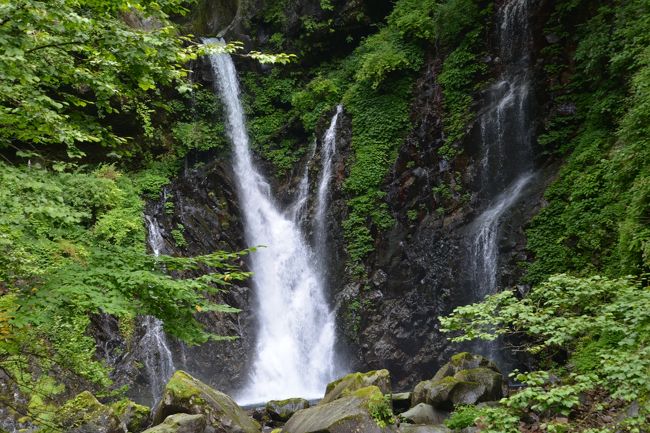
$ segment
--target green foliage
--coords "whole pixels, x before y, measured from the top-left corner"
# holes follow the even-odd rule
[[[39,146],[45,144],[66,144],[69,156],[83,155],[77,144],[101,142],[104,146],[117,147],[123,153],[126,137],[100,119],[123,112],[129,112],[139,116],[144,130],[150,121],[151,102],[157,95],[156,85],[175,86],[182,91],[187,90],[186,71],[182,65],[193,56],[193,47],[182,48],[187,39],[177,35],[169,19],[170,14],[185,13],[181,0],[115,2],[111,1],[33,0],[20,0],[0,3],[0,74],[0,147],[20,143]]]
[[[558,414],[569,416],[579,404],[582,393],[603,389],[608,391],[612,398],[627,402],[636,401],[642,402],[641,417],[650,415],[650,407],[645,406],[650,396],[650,383],[646,380],[650,370],[650,287],[629,279],[612,279],[596,276],[585,278],[557,275],[535,287],[524,299],[518,300],[512,292],[504,292],[487,297],[482,303],[457,308],[451,315],[440,319],[443,331],[461,333],[452,341],[465,341],[477,338],[491,340],[502,334],[516,334],[525,338],[527,351],[535,354],[542,364],[552,365],[553,356],[560,350],[568,353],[568,362],[562,369],[516,374],[516,379],[528,386],[521,391],[502,401],[503,405],[518,415],[530,410],[539,414]],[[551,381],[551,375],[558,376]]]
[[[437,0],[401,0],[396,3],[393,11],[388,18],[388,23],[400,31],[402,35],[419,39],[433,43],[438,42],[448,45],[454,45],[468,29],[473,27],[479,19],[479,2],[474,0],[450,0],[441,2]]]
[[[22,168],[0,163],[0,285],[2,292],[0,300],[0,368],[9,374],[21,393],[28,397],[27,413],[38,422],[47,423],[49,406],[55,396],[65,391],[59,384],[65,379],[82,387],[99,387],[104,390],[110,385],[107,368],[96,360],[94,339],[87,335],[90,314],[106,313],[131,320],[138,315],[151,315],[162,319],[166,332],[191,344],[219,338],[204,331],[194,314],[204,311],[237,312],[233,308],[208,301],[208,296],[247,276],[232,265],[241,255],[220,252],[193,258],[152,257],[146,253],[142,193],[163,182],[160,168],[153,172],[127,176],[111,166],[102,166],[92,171],[80,166],[72,171],[52,171],[37,167]],[[188,270],[206,273],[197,278],[184,278]],[[172,271],[177,277],[171,277],[166,271]]]
[[[398,71],[418,71],[423,64],[423,53],[421,48],[402,39],[394,27],[386,27],[366,39],[359,50],[360,62],[355,77],[357,81],[368,84],[375,90],[391,73]]]
[[[370,414],[376,423],[378,427],[383,428],[396,423],[396,419],[393,413],[390,395],[383,395],[379,393],[374,393],[371,397],[368,403],[368,409]]]
[[[467,427],[471,427],[475,425],[475,421],[479,415],[479,410],[476,406],[468,405],[463,405],[456,407],[450,416],[445,422],[446,426],[451,429],[456,430],[462,429]]]
[[[299,159],[304,155],[306,148],[299,143],[295,136],[289,137],[288,131],[295,131],[296,115],[291,105],[296,83],[295,79],[282,77],[280,69],[273,69],[267,76],[254,73],[248,73],[242,74],[242,82],[245,89],[244,99],[249,120],[248,125],[254,149],[260,153],[262,157],[272,163],[278,174],[283,175],[290,171]]]
[[[650,75],[650,25],[648,3],[643,1],[617,2],[609,6],[601,6],[592,18],[578,28],[578,44],[575,56],[577,70],[572,82],[561,89],[566,93],[559,102],[574,100],[577,106],[577,115],[553,118],[547,127],[551,129],[542,138],[543,144],[571,152],[556,182],[547,190],[546,198],[549,203],[533,221],[528,231],[529,247],[536,259],[528,268],[528,281],[539,282],[556,272],[573,272],[585,275],[597,272],[612,276],[643,273],[650,269],[648,214],[650,207],[648,177],[650,162],[649,124],[650,116],[650,91],[647,85]],[[570,13],[558,7],[556,20],[561,22],[563,14]]]
[[[456,150],[451,146],[463,138],[473,117],[472,106],[475,92],[480,86],[482,76],[486,73],[486,65],[480,61],[479,52],[477,48],[480,34],[480,28],[466,36],[461,45],[449,54],[445,60],[438,80],[443,92],[443,107],[445,115],[443,122],[445,137],[445,144],[437,151],[448,160],[456,155]]]

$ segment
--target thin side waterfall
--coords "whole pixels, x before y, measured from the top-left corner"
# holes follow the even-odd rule
[[[171,377],[175,370],[172,354],[170,349],[160,320],[151,316],[144,316],[141,323],[145,332],[138,344],[139,348],[148,378],[151,392],[151,396],[153,403],[158,401],[167,382]],[[164,251],[165,243],[159,226],[156,220],[150,215],[146,215],[145,218],[148,229],[148,242],[155,256],[159,256]]]
[[[502,217],[522,196],[526,186],[533,178],[533,174],[529,173],[522,176],[495,199],[492,205],[473,221],[473,232],[475,236],[471,246],[471,254],[474,258],[473,280],[482,284],[477,285],[475,294],[479,300],[489,294],[494,293],[497,288],[498,264],[499,251],[498,247],[499,233],[499,224]]]
[[[533,165],[530,87],[530,59],[529,48],[530,32],[528,21],[529,0],[512,0],[501,7],[497,15],[499,26],[499,57],[504,69],[498,81],[491,86],[488,92],[488,109],[480,116],[480,127],[482,151],[480,174],[482,196],[489,201],[512,184],[521,176],[531,170]]]
[[[235,67],[229,54],[214,54],[209,56],[219,93],[224,101],[227,120],[227,133],[234,147],[234,165],[239,197],[244,216],[245,232],[248,244],[252,246],[264,245],[252,254],[250,263],[256,295],[256,311],[258,324],[256,350],[249,382],[237,399],[243,404],[297,396],[312,398],[322,396],[326,385],[334,376],[334,318],[327,303],[321,278],[314,265],[313,253],[300,230],[300,226],[293,212],[282,212],[271,197],[269,184],[253,164],[250,146]],[[203,41],[209,43],[221,43],[213,39]]]
[[[331,120],[329,127],[324,135],[322,140],[321,157],[321,172],[318,187],[318,192],[314,220],[314,243],[317,249],[321,251],[320,255],[323,255],[322,250],[325,246],[327,241],[326,220],[326,213],[329,203],[329,196],[333,167],[333,158],[336,152],[336,130],[339,117],[343,111],[343,105],[338,105],[335,113]]]
[[[481,184],[479,191],[481,202],[485,204],[485,210],[470,224],[470,236],[468,252],[469,274],[473,301],[478,301],[490,294],[495,293],[500,284],[499,255],[500,228],[504,217],[522,198],[528,185],[534,177],[533,170],[534,161],[532,145],[533,141],[531,116],[532,102],[530,96],[531,81],[529,43],[531,35],[528,22],[530,0],[510,0],[503,5],[497,13],[499,38],[499,57],[503,67],[502,74],[488,92],[488,104],[480,119],[481,146],[482,150],[479,177]],[[473,349],[505,365],[504,358],[499,341],[490,343],[477,343]]]

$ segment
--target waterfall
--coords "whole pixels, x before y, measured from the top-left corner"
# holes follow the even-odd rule
[[[325,246],[327,240],[326,223],[326,212],[329,202],[329,188],[332,176],[333,164],[333,159],[336,149],[336,128],[338,123],[338,119],[343,110],[342,105],[338,105],[335,113],[331,120],[329,127],[325,133],[322,140],[321,157],[321,172],[318,187],[318,191],[316,207],[314,219],[314,242],[318,250],[322,250]]]
[[[470,247],[474,265],[472,271],[474,282],[481,283],[476,286],[475,297],[481,299],[487,295],[495,292],[497,288],[499,223],[503,214],[519,201],[526,186],[534,176],[530,173],[523,175],[509,187],[500,194],[488,208],[477,218],[473,222],[474,239]]]
[[[533,162],[532,141],[532,123],[530,114],[532,107],[530,96],[530,56],[528,46],[530,35],[528,24],[528,0],[512,0],[501,7],[497,15],[499,26],[499,57],[504,69],[500,77],[488,90],[488,102],[487,109],[480,117],[481,146],[482,150],[480,173],[482,198],[488,201],[507,188],[532,169]]]
[[[175,370],[172,354],[170,349],[160,320],[151,316],[143,316],[141,323],[145,333],[138,343],[150,387],[152,402],[157,402],[161,395],[166,383],[171,377]],[[161,230],[156,220],[151,215],[145,215],[145,219],[148,227],[148,242],[154,255],[158,256],[164,251],[165,243]]]
[[[311,398],[322,396],[326,385],[334,376],[334,318],[326,301],[322,279],[314,264],[314,255],[300,230],[300,225],[293,212],[285,213],[280,210],[271,196],[271,187],[253,164],[235,67],[229,54],[211,54],[210,59],[218,91],[224,102],[227,121],[227,133],[234,147],[234,168],[240,201],[244,216],[245,233],[248,244],[252,246],[263,245],[250,256],[256,302],[256,312],[258,324],[256,350],[249,382],[238,397],[240,403],[262,402],[272,399],[300,396]],[[221,43],[213,39],[203,41],[209,43]]]
[[[479,197],[486,208],[470,225],[470,237],[468,251],[469,268],[468,276],[471,287],[472,301],[479,301],[489,294],[495,293],[499,285],[499,242],[502,237],[500,230],[504,217],[522,198],[528,185],[534,177],[533,168],[532,102],[530,96],[531,82],[529,44],[531,34],[528,24],[529,0],[510,0],[501,7],[497,14],[499,38],[499,57],[503,67],[500,77],[488,90],[488,105],[479,120],[481,140],[481,155],[479,175],[480,182]],[[499,362],[504,368],[505,361],[501,347],[502,343],[498,341],[490,343],[476,343],[473,349]]]

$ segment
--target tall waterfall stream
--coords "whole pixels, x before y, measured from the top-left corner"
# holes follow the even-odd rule
[[[253,163],[235,66],[228,54],[211,54],[210,59],[216,83],[216,88],[224,102],[227,121],[227,133],[233,145],[233,161],[239,197],[244,216],[245,232],[248,246],[262,246],[251,255],[250,263],[256,300],[255,310],[258,326],[256,335],[257,341],[249,382],[238,396],[239,403],[250,403],[297,396],[320,397],[326,385],[334,376],[334,346],[335,340],[334,317],[326,298],[323,278],[315,265],[316,255],[300,228],[304,196],[297,198],[298,206],[291,206],[287,212],[279,208],[271,194],[271,187]],[[330,171],[324,167],[320,186],[326,189]],[[336,138],[334,131],[325,136],[332,141]],[[324,200],[328,194],[319,192],[319,200]],[[330,128],[335,129],[338,110]],[[323,222],[315,221],[316,228],[325,226]],[[208,43],[221,43],[212,38]],[[302,188],[303,195],[308,188]],[[324,211],[319,217],[324,218]]]
[[[481,189],[479,193],[488,206],[471,224],[471,238],[469,242],[469,261],[471,265],[470,275],[474,300],[479,300],[496,291],[499,284],[499,255],[500,225],[505,214],[522,199],[527,186],[534,177],[533,169],[532,126],[530,91],[531,84],[530,71],[530,56],[528,48],[530,33],[528,18],[529,0],[511,0],[503,5],[498,13],[499,48],[501,61],[504,65],[504,70],[498,80],[488,91],[488,107],[479,119],[482,152],[480,171]],[[497,347],[493,344],[486,348],[480,342],[476,349],[493,358],[500,358]]]

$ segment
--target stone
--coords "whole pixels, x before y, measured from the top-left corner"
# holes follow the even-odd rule
[[[443,425],[419,425],[407,424],[403,424],[398,428],[398,433],[450,433],[453,431]]]
[[[491,369],[498,373],[500,373],[496,365],[488,359],[480,355],[477,355],[466,352],[461,352],[451,357],[451,361],[442,366],[436,373],[433,378],[433,380],[439,380],[445,377],[453,376],[460,371],[482,367]]]
[[[452,410],[455,405],[462,404],[470,404],[498,400],[503,396],[503,378],[501,374],[491,368],[480,367],[459,371],[452,376],[445,376],[439,379],[433,379],[421,382],[416,386],[412,395],[411,406],[421,403],[429,404],[438,409]]]
[[[377,386],[369,386],[352,392],[347,396],[338,398],[331,402],[317,405],[297,412],[292,416],[282,429],[282,433],[349,433],[353,432],[374,433],[387,433],[397,431],[393,426],[380,427],[372,416],[369,407],[372,400],[383,399],[383,394]]]
[[[127,428],[130,433],[138,433],[143,431],[149,424],[151,416],[151,410],[149,407],[137,404],[127,399],[125,399],[111,404],[110,406],[119,419]]]
[[[198,414],[205,416],[206,424],[221,433],[258,433],[262,427],[254,420],[227,395],[212,388],[183,371],[177,371],[166,385],[161,398],[154,412],[153,419],[154,424],[158,424],[171,415],[179,413]]]
[[[305,409],[310,407],[309,401],[301,398],[289,398],[291,399],[269,401],[266,405],[266,411],[270,418],[276,421],[285,422],[296,412],[299,410]]]
[[[327,385],[326,391],[325,395],[319,404],[324,404],[329,403],[337,399],[348,395],[352,392],[370,386],[377,386],[383,394],[391,394],[391,388],[390,374],[386,369],[370,371],[365,373],[356,372],[349,374]]]
[[[200,414],[190,415],[192,414],[178,413],[167,417],[162,423],[143,432],[144,433],[204,433],[206,430],[206,417]]]
[[[415,424],[441,424],[445,419],[449,417],[449,412],[439,410],[428,404],[423,403],[419,403],[407,411],[399,415],[399,417],[408,423]]]
[[[403,393],[399,393],[391,394],[391,398],[393,410],[395,414],[399,414],[405,412],[410,408],[411,398],[411,392],[405,392]]]
[[[111,407],[101,404],[89,391],[84,391],[71,400],[65,403],[56,416],[57,421],[66,433],[127,433],[126,426],[120,420]]]

